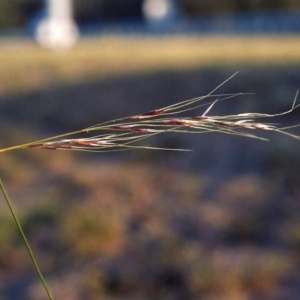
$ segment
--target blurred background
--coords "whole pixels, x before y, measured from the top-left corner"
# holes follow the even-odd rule
[[[204,299],[215,300],[300,299],[300,172],[299,141],[277,134],[262,134],[269,142],[217,134],[160,136],[150,142],[155,146],[193,149],[192,153],[143,150],[128,152],[94,154],[32,149],[1,153],[0,175],[12,200],[55,299],[85,300],[104,299]],[[278,113],[289,110],[300,84],[300,3],[295,0],[246,0],[242,1],[200,0],[94,0],[84,1],[0,0],[0,142],[2,148],[76,130],[105,121],[158,108],[191,98],[207,94],[237,71],[237,75],[219,89],[220,93],[254,93],[216,104],[210,114],[227,114],[253,112]],[[3,197],[0,204],[0,300],[47,300]],[[285,126],[300,124],[300,109],[275,120]],[[290,131],[299,135],[299,128]]]

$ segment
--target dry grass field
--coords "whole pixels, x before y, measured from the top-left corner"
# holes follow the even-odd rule
[[[186,70],[206,66],[220,66],[236,64],[249,66],[263,64],[295,64],[300,63],[300,36],[275,36],[185,36],[161,37],[105,36],[90,38],[82,38],[79,43],[74,49],[64,52],[52,52],[38,47],[30,40],[1,39],[0,44],[0,94],[15,93],[26,90],[41,89],[52,85],[85,81],[95,78],[103,78],[135,72],[148,72],[166,69]]]

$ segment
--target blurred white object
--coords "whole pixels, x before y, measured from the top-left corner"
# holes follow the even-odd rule
[[[38,43],[43,46],[47,48],[54,49],[64,49],[69,48],[75,45],[79,37],[78,29],[72,15],[73,12],[72,7],[72,0],[46,0],[46,17],[41,20],[38,25],[35,36]]]
[[[144,0],[143,5],[143,12],[146,19],[151,22],[158,22],[173,18],[177,13],[178,8],[174,0]]]

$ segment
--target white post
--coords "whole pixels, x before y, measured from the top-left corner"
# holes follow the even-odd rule
[[[144,0],[143,3],[143,13],[146,20],[153,24],[164,23],[170,21],[172,21],[173,18],[177,16],[179,12],[179,8],[177,5],[176,1],[172,0]]]
[[[78,30],[75,22],[73,18],[72,0],[46,0],[46,17],[42,19],[39,23],[37,27],[36,34],[36,39],[39,44],[47,48],[56,49],[70,48],[70,47],[74,46],[79,36]]]

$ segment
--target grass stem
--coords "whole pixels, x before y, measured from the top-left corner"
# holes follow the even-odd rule
[[[37,262],[25,235],[20,222],[13,208],[9,197],[5,189],[1,179],[0,180],[0,187],[5,199],[11,213],[23,240],[33,264],[35,268],[41,282],[46,292],[48,297],[50,300],[54,300],[53,296],[52,295],[41,272]]]

